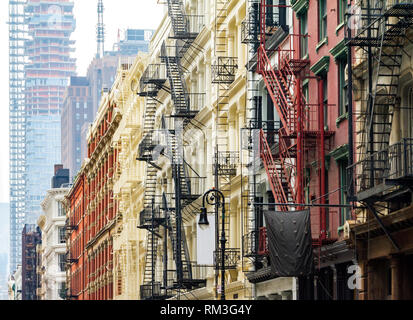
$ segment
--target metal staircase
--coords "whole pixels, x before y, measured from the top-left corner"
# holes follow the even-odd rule
[[[175,108],[175,112],[174,116],[182,118],[192,118],[196,115],[197,111],[191,111],[190,108],[189,97],[187,87],[184,78],[184,73],[182,69],[180,60],[179,55],[177,51],[178,49],[177,45],[173,46],[166,46],[165,42],[163,42],[161,50],[161,58],[162,62],[166,64],[167,73],[171,89],[171,93],[172,99],[174,103]]]
[[[299,170],[295,164],[298,161],[297,156],[297,149],[300,137],[302,139],[306,128],[299,124],[306,123],[304,113],[302,112],[305,102],[298,87],[299,85],[296,78],[297,72],[293,71],[292,64],[288,58],[279,64],[278,70],[274,70],[266,51],[262,45],[258,53],[258,71],[263,77],[264,82],[280,118],[282,125],[278,133],[278,141],[275,145],[273,150],[268,142],[264,131],[261,130],[260,137],[261,155],[269,180],[272,192],[277,203],[299,202],[299,198],[298,193],[300,189],[300,185],[296,179]],[[288,211],[290,207],[284,206],[280,206],[280,210],[284,211]],[[304,69],[305,62],[300,62]]]
[[[327,139],[334,135],[334,131],[326,131],[324,124],[324,116],[323,111],[325,107],[322,88],[323,80],[319,79],[318,104],[314,107],[308,105],[302,91],[302,79],[309,76],[308,66],[310,61],[301,57],[299,44],[304,36],[295,34],[289,34],[275,51],[269,51],[266,42],[268,38],[267,13],[272,7],[285,7],[279,0],[276,5],[271,1],[261,0],[260,7],[260,44],[257,54],[257,71],[262,77],[270,97],[278,113],[281,124],[276,137],[266,135],[263,129],[260,134],[260,154],[266,171],[273,196],[279,210],[284,211],[300,210],[301,208],[295,204],[305,204],[304,190],[305,186],[305,165],[312,160],[317,165],[320,201],[321,204],[325,204],[327,191],[325,185],[325,155]],[[325,208],[319,207],[318,212],[320,221],[318,237],[313,240],[313,246],[320,246],[328,240]],[[267,52],[271,52],[271,58],[279,58],[274,67]],[[261,245],[265,239],[265,229],[259,232],[262,236]],[[291,202],[296,206],[290,206]],[[310,151],[313,156],[309,157]]]
[[[159,231],[160,227],[165,221],[165,216],[161,215],[161,211],[155,208],[155,203],[158,168],[154,162],[157,160],[154,152],[159,143],[154,141],[155,123],[155,117],[158,103],[156,97],[161,89],[165,89],[166,75],[166,68],[161,64],[150,64],[144,72],[140,80],[140,90],[139,95],[145,97],[145,107],[143,123],[143,131],[142,140],[138,148],[138,156],[137,160],[146,162],[145,185],[143,201],[143,210],[140,212],[138,228],[147,230],[146,241],[146,250],[143,285],[140,288],[140,296],[142,300],[153,300],[164,299],[165,295],[161,290],[161,283],[156,280],[155,274],[159,237]]]
[[[413,24],[413,1],[377,1],[375,8],[368,2],[364,1],[361,8],[361,28],[348,40],[348,46],[361,48],[364,52],[368,66],[369,74],[367,94],[365,103],[366,107],[358,116],[357,121],[361,123],[361,129],[357,132],[359,136],[357,148],[358,159],[362,161],[356,167],[355,180],[359,181],[361,189],[366,190],[375,187],[375,181],[380,179],[389,169],[389,162],[387,158],[372,156],[376,153],[389,148],[390,137],[392,129],[393,112],[398,106],[399,94],[398,90],[400,83],[399,79],[401,70],[403,49],[408,40],[406,32]]]

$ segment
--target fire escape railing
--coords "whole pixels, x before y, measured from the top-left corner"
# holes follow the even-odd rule
[[[387,184],[391,187],[393,183],[398,181],[401,183],[405,180],[412,180],[413,176],[413,139],[406,138],[388,148],[377,152],[356,163],[351,167],[355,173],[355,190],[357,194],[379,186],[383,186]],[[369,171],[374,170],[374,174],[372,177]],[[390,180],[393,181],[389,184]]]

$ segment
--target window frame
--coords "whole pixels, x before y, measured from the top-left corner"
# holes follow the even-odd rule
[[[320,42],[326,38],[327,38],[327,1],[325,0],[319,0],[318,3],[318,38],[319,42]]]
[[[308,46],[308,11],[304,11],[299,17],[300,25],[300,34],[302,37],[300,40],[300,52],[301,58],[307,56],[309,51]]]
[[[349,0],[337,0],[338,2],[338,23],[339,25],[345,23],[345,14],[347,10],[348,5],[347,1]]]
[[[348,81],[345,80],[345,72],[347,65],[347,60],[345,59],[338,59],[337,63],[338,65],[338,87],[339,93],[338,91],[339,103],[339,116],[343,116],[347,114],[349,105],[348,102],[348,95],[347,97],[348,89]]]

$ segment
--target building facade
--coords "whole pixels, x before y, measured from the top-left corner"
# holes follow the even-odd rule
[[[25,6],[27,20],[29,40],[25,42],[25,48],[28,59],[28,63],[25,68],[25,93],[26,113],[25,152],[26,168],[25,173],[26,223],[36,223],[37,219],[42,212],[40,204],[50,186],[49,182],[53,174],[53,164],[61,162],[61,120],[60,116],[63,100],[69,77],[75,74],[75,59],[71,57],[73,42],[70,37],[75,27],[75,20],[73,14],[74,2],[61,0],[62,1],[28,1]]]
[[[47,195],[41,204],[44,214],[40,216],[37,223],[41,230],[42,234],[42,240],[40,248],[41,262],[38,270],[40,274],[39,300],[60,300],[65,299],[66,291],[66,229],[65,225],[66,221],[66,212],[63,204],[64,198],[69,190],[69,175],[65,174],[65,179],[61,179],[58,183],[52,184],[51,189],[47,191]],[[55,166],[55,177],[59,174],[59,170],[62,170],[63,166]]]
[[[38,290],[37,290],[40,286],[39,279],[37,271],[37,267],[39,263],[40,256],[38,248],[38,245],[41,244],[41,233],[40,228],[36,227],[36,225],[30,225],[26,224],[23,230],[22,235],[22,257],[23,257],[21,269],[21,300],[38,300]]]
[[[22,300],[22,266],[18,265],[14,273],[9,277],[8,286],[8,300]]]
[[[81,166],[83,160],[81,151],[86,148],[86,136],[82,134],[82,127],[86,124],[90,124],[93,120],[93,106],[89,83],[86,77],[70,77],[70,83],[65,93],[61,116],[61,157],[64,167],[69,169],[72,179],[77,173]]]
[[[25,112],[25,97],[24,93],[25,83],[25,73],[24,68],[26,63],[24,49],[25,41],[27,37],[27,27],[25,19],[25,2],[21,1],[9,1],[9,108],[9,153],[10,167],[9,171],[10,195],[10,236],[9,240],[10,246],[10,272],[13,273],[21,262],[21,233],[24,227],[25,209],[25,135],[25,125],[26,121]]]
[[[83,164],[71,190],[67,196],[68,206],[68,218],[67,229],[69,230],[68,255],[69,266],[68,279],[69,298],[77,300],[113,300],[113,237],[116,230],[117,222],[121,218],[118,212],[118,201],[113,194],[113,180],[117,167],[119,153],[113,142],[113,136],[121,119],[121,115],[117,106],[123,94],[117,89],[117,82],[115,82],[113,89],[103,95],[97,116],[88,133],[88,157]],[[117,81],[121,81],[131,66],[131,61],[120,59]]]
[[[124,33],[124,38],[116,44],[114,49],[118,51],[121,56],[128,56],[132,57],[137,55],[139,51],[140,52],[147,53],[149,50],[149,44],[152,37],[154,33],[154,30],[134,29],[127,29]]]
[[[411,270],[413,261],[412,196],[412,123],[413,119],[412,90],[412,64],[408,53],[413,49],[409,39],[412,34],[413,1],[382,1],[377,9],[374,1],[352,1],[359,11],[352,12],[352,18],[357,17],[347,44],[353,58],[351,89],[353,93],[354,109],[354,142],[355,164],[349,169],[354,189],[354,200],[361,206],[356,211],[357,219],[350,227],[351,242],[357,252],[357,259],[361,281],[357,296],[362,300],[401,300],[413,298],[413,291]],[[374,23],[370,22],[374,13],[375,17]],[[380,39],[377,43],[370,39]]]
[[[143,208],[139,215],[139,228],[145,231],[145,252],[141,264],[140,299],[215,299],[220,297],[221,285],[224,280],[227,299],[243,299],[251,296],[250,286],[242,270],[243,266],[241,256],[242,208],[239,128],[244,126],[245,119],[246,49],[239,40],[246,7],[244,1],[216,1],[213,6],[209,1],[179,1],[179,5],[173,5],[170,1],[165,18],[156,31],[150,46],[151,59],[141,79],[139,92],[145,99],[145,110],[143,120],[143,137],[139,144],[138,158],[145,166]],[[213,187],[224,192],[226,205],[225,224],[226,242],[225,279],[221,278],[222,263],[218,263],[221,249],[217,234],[222,232],[221,224],[215,223],[214,214],[209,215],[209,228],[204,231],[197,225],[204,193]],[[208,206],[208,211],[214,212],[214,206]],[[222,219],[220,208],[217,221]],[[156,232],[160,238],[151,235]]]
[[[139,216],[137,214],[143,210],[142,198],[144,190],[143,186],[144,168],[143,163],[136,161],[140,139],[142,138],[142,120],[144,112],[144,99],[136,94],[136,86],[140,81],[148,59],[145,55],[140,52],[129,70],[122,79],[116,79],[114,90],[120,91],[120,97],[117,106],[122,117],[118,127],[113,136],[113,142],[119,152],[118,165],[113,177],[113,194],[119,204],[117,225],[113,237],[113,300],[139,300],[139,285],[142,281],[143,260],[145,249],[143,245],[144,231],[137,229]]]
[[[248,167],[246,175],[250,185],[246,193],[249,202],[253,204],[249,209],[249,220],[243,240],[246,257],[250,260],[252,272],[248,273],[248,279],[254,283],[255,299],[300,299],[331,300],[355,299],[354,290],[348,289],[347,282],[349,277],[348,268],[354,264],[355,255],[345,241],[347,236],[344,232],[347,221],[352,219],[348,198],[347,168],[349,164],[347,78],[347,52],[344,40],[346,28],[345,17],[347,1],[305,1],[276,1],[265,5],[265,10],[259,10],[260,1],[249,1],[248,17],[243,25],[242,41],[249,46],[249,90],[248,127],[244,128],[247,139],[246,150],[250,150],[244,162]],[[306,277],[295,275],[295,279],[276,277],[271,267],[266,226],[263,211],[291,211],[308,209],[310,215],[315,272]],[[316,17],[316,23],[310,23],[309,17]],[[265,21],[265,34],[259,22]]]

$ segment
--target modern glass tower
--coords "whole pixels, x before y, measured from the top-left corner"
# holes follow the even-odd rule
[[[28,62],[25,68],[26,151],[25,194],[26,199],[25,206],[25,224],[35,224],[42,211],[40,204],[50,186],[54,165],[61,162],[61,124],[60,115],[65,93],[70,77],[75,74],[76,60],[69,55],[73,50],[74,41],[69,39],[75,28],[75,20],[73,14],[74,1],[64,0],[28,0],[25,7],[26,19],[28,31],[28,39],[25,43],[25,52],[28,58]]]
[[[26,0],[10,0],[9,3],[9,146],[9,151],[10,169],[9,173],[10,195],[10,272],[15,272],[18,263],[21,261],[21,233],[24,227],[25,211],[25,124],[26,124],[24,91],[25,87],[25,54],[24,49],[27,27],[25,21],[25,6]]]
[[[53,173],[54,164],[60,163],[60,111],[69,77],[75,73],[75,60],[69,56],[72,51],[73,42],[70,37],[75,27],[75,21],[73,15],[73,2],[68,0],[9,0],[9,80],[10,148],[9,152],[10,162],[10,272],[14,272],[21,261],[21,236],[24,224],[36,223],[37,218],[41,212],[40,203],[44,197],[49,186]]]

